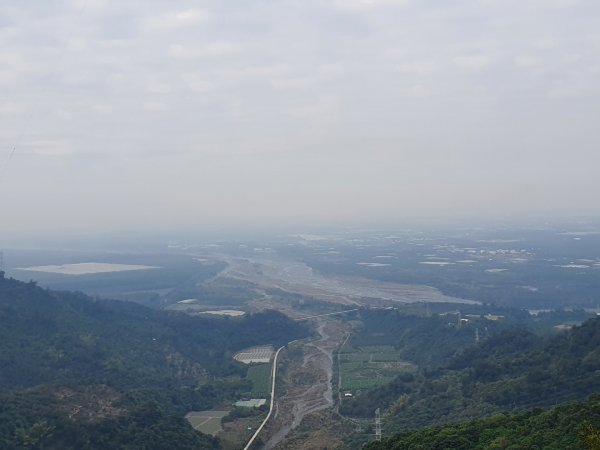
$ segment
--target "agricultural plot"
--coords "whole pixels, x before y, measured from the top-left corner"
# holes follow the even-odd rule
[[[258,408],[266,404],[266,399],[262,398],[260,399],[256,399],[252,398],[254,399],[246,400],[247,401],[242,400],[234,403],[234,406],[238,407],[247,408]]]
[[[241,362],[246,364],[255,363],[269,363],[274,353],[274,350],[272,346],[257,346],[241,351],[234,355],[234,359]]]
[[[253,398],[266,398],[270,397],[272,364],[260,364],[258,365],[249,366],[247,373],[246,378],[252,381],[253,387],[249,395]]]
[[[207,411],[197,411],[189,412],[185,417],[194,429],[206,434],[215,435],[222,430],[221,418],[229,414],[229,411],[215,411],[209,410]]]
[[[414,370],[414,366],[407,362],[401,360],[399,353],[393,346],[383,345],[379,346],[371,346],[357,347],[345,346],[340,350],[339,359],[340,383],[339,389],[343,392],[350,392],[362,389],[372,388],[383,385],[392,381],[399,373],[411,370]]]

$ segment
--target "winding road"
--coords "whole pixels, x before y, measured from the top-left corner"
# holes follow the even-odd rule
[[[272,415],[274,403],[275,395],[275,389],[277,366],[277,362],[280,351],[288,345],[296,341],[292,341],[287,344],[281,347],[276,351],[273,363],[272,375],[272,380],[271,395],[269,412],[267,416],[245,446],[243,450],[248,450],[251,446],[266,424]]]

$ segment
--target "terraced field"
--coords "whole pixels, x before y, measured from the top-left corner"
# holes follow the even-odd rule
[[[258,346],[246,349],[241,351],[234,355],[234,359],[241,362],[246,364],[255,363],[269,363],[271,359],[274,354],[274,350],[272,346],[268,345],[269,346]]]
[[[339,388],[341,392],[352,394],[352,391],[380,386],[392,381],[399,373],[409,370],[415,370],[413,365],[401,359],[398,351],[392,346],[387,345],[355,347],[345,344],[340,351],[339,358],[340,384]]]

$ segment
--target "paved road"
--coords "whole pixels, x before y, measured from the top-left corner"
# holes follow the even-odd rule
[[[275,354],[273,363],[272,376],[272,385],[271,392],[270,407],[269,412],[267,416],[253,435],[247,444],[244,448],[244,450],[248,450],[251,446],[266,424],[270,418],[272,414],[273,410],[275,395],[275,388],[277,365],[277,361],[280,351],[288,345],[296,341],[292,341],[287,344],[279,348]]]

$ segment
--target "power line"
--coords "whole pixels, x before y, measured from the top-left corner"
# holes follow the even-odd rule
[[[380,408],[375,409],[375,440],[377,441],[381,441],[382,439],[382,432],[381,423]]]

